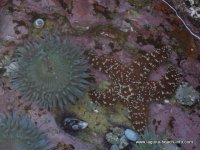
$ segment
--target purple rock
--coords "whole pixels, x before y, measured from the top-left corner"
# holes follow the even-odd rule
[[[187,81],[195,88],[200,85],[200,62],[198,60],[192,59],[186,59],[188,60],[183,60],[180,62],[180,66],[183,72],[183,74],[186,80]]]
[[[190,110],[178,107],[170,104],[166,105],[156,104],[155,103],[151,105],[150,110],[150,124],[149,126],[151,130],[153,130],[158,133],[167,133],[171,135],[172,135],[172,140],[177,141],[189,142],[187,143],[189,144],[181,144],[182,148],[188,150],[192,149],[194,146],[197,150],[200,146],[199,138],[200,132],[199,127],[200,121],[199,117],[200,111],[198,108],[194,108]]]

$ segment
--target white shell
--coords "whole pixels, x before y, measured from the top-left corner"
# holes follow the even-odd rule
[[[83,121],[80,121],[78,124],[79,128],[81,129],[85,129],[88,125],[88,123]]]
[[[33,24],[34,27],[40,29],[38,28],[42,28],[44,25],[44,20],[40,18],[39,18],[35,20]]]
[[[126,129],[125,131],[125,135],[128,140],[132,141],[136,141],[138,138],[138,133],[130,129]]]

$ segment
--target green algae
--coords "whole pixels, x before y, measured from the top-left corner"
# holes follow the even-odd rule
[[[69,106],[73,112],[79,116],[84,120],[89,123],[89,129],[100,134],[104,134],[107,130],[107,128],[113,124],[122,124],[126,123],[126,125],[130,125],[131,127],[131,124],[128,119],[127,117],[128,113],[126,107],[125,107],[119,103],[112,107],[107,107],[105,108],[97,105],[92,102],[91,101],[87,95],[78,105],[71,105]]]
[[[126,42],[123,47],[125,48],[127,52],[134,56],[138,53],[139,50],[138,49],[133,47],[129,42]]]
[[[128,12],[133,16],[138,16],[141,15],[137,12],[139,11],[137,11],[133,9]]]
[[[32,33],[34,37],[40,37],[47,33],[52,33],[55,28],[55,22],[52,20],[47,19],[43,22],[45,22],[44,27],[39,29],[34,27],[33,25],[27,27],[29,28],[29,29]]]
[[[102,82],[98,85],[98,87],[100,90],[104,90],[108,88],[111,84],[111,82],[107,80],[106,80]]]
[[[132,5],[138,10],[151,5],[152,1],[153,0],[128,0],[128,2]]]
[[[9,55],[5,55],[1,57],[3,58],[0,59],[0,69],[5,68],[5,65],[6,67],[9,63],[10,61],[10,56]]]
[[[92,35],[96,37],[100,36],[101,37],[105,37],[113,40],[118,42],[120,44],[124,44],[127,40],[129,34],[126,32],[122,32],[124,31],[119,30],[119,28],[113,26],[113,25],[108,24],[106,25],[99,25],[91,27],[87,32],[87,34],[88,34]]]

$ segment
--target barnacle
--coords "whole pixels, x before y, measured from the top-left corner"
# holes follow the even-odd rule
[[[58,37],[49,35],[32,42],[28,42],[23,48],[19,48],[17,52],[16,56],[13,61],[17,63],[16,67],[12,71],[10,74],[11,78],[11,82],[15,88],[19,90],[22,94],[24,96],[33,101],[35,101],[42,106],[46,107],[50,110],[54,109],[58,107],[62,109],[66,106],[67,102],[75,103],[77,97],[82,97],[87,88],[89,84],[87,80],[88,76],[89,77],[87,60],[84,56],[82,51],[76,46],[71,43],[68,39],[62,40]]]
[[[7,115],[1,114],[0,119],[0,149],[3,150],[43,150],[45,149],[47,145],[47,141],[43,132],[39,131],[31,121],[30,118],[22,116],[16,115],[17,114]]]

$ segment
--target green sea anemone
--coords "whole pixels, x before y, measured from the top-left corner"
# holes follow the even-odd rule
[[[3,150],[43,150],[45,149],[47,145],[47,141],[45,139],[45,135],[35,127],[35,125],[31,122],[30,118],[21,116],[15,114],[11,115],[7,115],[1,114],[0,119],[0,149]]]
[[[163,148],[163,144],[161,143],[157,143],[160,142],[164,139],[162,138],[164,137],[157,135],[151,131],[150,131],[146,129],[139,140],[139,141],[143,141],[142,142],[138,142],[136,141],[137,144],[135,146],[135,150],[162,150]]]
[[[12,67],[11,78],[11,82],[15,88],[19,90],[27,99],[34,101],[50,110],[54,109],[58,107],[62,109],[66,106],[67,102],[75,103],[77,98],[78,97],[82,97],[87,88],[90,83],[86,80],[89,76],[88,70],[89,66],[87,60],[82,51],[68,40],[62,40],[58,37],[52,36],[46,36],[43,38],[41,38],[33,42],[29,42],[23,47],[18,49],[14,61],[16,67]]]

